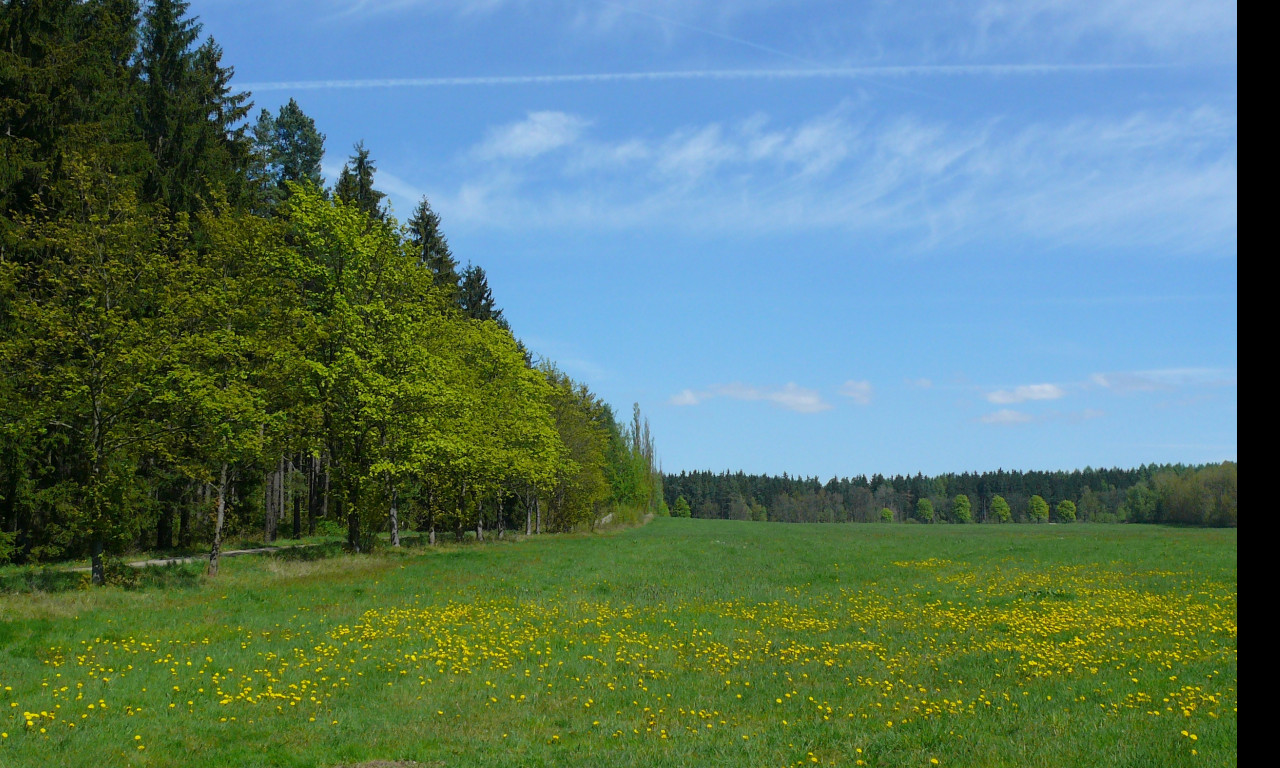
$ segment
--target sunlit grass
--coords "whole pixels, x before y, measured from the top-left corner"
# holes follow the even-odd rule
[[[193,765],[331,765],[377,759],[460,765],[982,765],[1220,765],[1236,763],[1236,532],[1093,526],[988,527],[812,526],[661,520],[621,534],[311,561],[227,560],[223,578],[184,590],[109,590],[0,598],[0,766]]]

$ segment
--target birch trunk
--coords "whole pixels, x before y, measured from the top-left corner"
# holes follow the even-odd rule
[[[428,491],[428,515],[429,537],[429,544],[433,547],[437,544],[435,515],[436,495],[434,489]]]
[[[398,513],[398,489],[393,486],[390,495],[390,531],[391,545],[394,547],[400,547],[400,543]]]
[[[227,477],[227,465],[222,463],[216,502],[214,533],[208,569],[208,575],[217,576],[222,540],[222,534],[225,517]]]

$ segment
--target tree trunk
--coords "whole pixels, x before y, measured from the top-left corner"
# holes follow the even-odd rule
[[[157,549],[165,550],[173,548],[173,520],[174,512],[172,506],[165,504],[161,508],[157,522],[157,534],[156,543]]]
[[[271,472],[265,476],[263,486],[264,535],[265,543],[270,543],[274,537],[274,504],[275,498],[274,487],[275,473]]]
[[[321,499],[319,477],[319,455],[313,455],[309,463],[307,511],[308,519],[308,535],[313,537],[316,533],[316,524],[319,513]]]
[[[104,582],[105,578],[105,572],[103,558],[104,543],[101,537],[95,537],[92,543],[91,566],[91,582],[95,585],[101,586]]]
[[[498,532],[497,536],[498,540],[502,540],[505,532],[505,518],[502,500],[500,494],[496,501],[497,515]]]
[[[436,494],[434,488],[428,489],[428,515],[429,537],[429,544],[433,547],[437,544],[435,515],[436,503]]]
[[[477,496],[476,503],[477,510],[476,511],[476,539],[478,543],[483,542],[484,538],[483,515],[483,506],[482,501],[479,496]]]
[[[458,543],[464,542],[463,521],[463,514],[465,505],[466,491],[466,484],[463,482],[461,492],[458,498],[457,502],[455,520],[455,538]]]
[[[302,463],[302,456],[299,454],[297,465],[290,458],[289,465],[290,489],[292,494],[293,506],[292,533],[295,540],[300,539],[302,535],[301,522],[302,492],[297,488],[297,484],[298,465]]]
[[[542,510],[541,509],[540,498],[535,496],[534,503],[536,518],[536,524],[535,533],[540,534],[543,532]]]
[[[398,489],[393,485],[390,494],[390,530],[391,546],[396,547],[400,546],[399,526],[398,515]]]
[[[179,526],[177,536],[179,546],[184,548],[188,546],[190,541],[190,514],[191,506],[194,501],[190,496],[189,491],[183,497],[179,513]]]
[[[327,455],[322,459],[323,473],[323,491],[321,501],[321,517],[327,519],[329,515],[330,495],[330,485],[331,477],[329,463]]]
[[[283,518],[286,507],[285,470],[285,458],[282,454],[278,462],[276,485],[277,504],[276,509],[277,513],[275,519],[276,524],[272,532],[272,536],[273,540],[278,537],[279,524]]]
[[[526,536],[532,535],[533,531],[533,510],[532,503],[530,499],[530,495],[526,492],[525,496],[526,514]]]
[[[216,576],[218,572],[219,560],[222,542],[222,534],[225,517],[227,481],[227,466],[224,462],[221,466],[220,480],[217,493],[213,539],[208,569],[208,576]]]
[[[343,498],[343,504],[347,519],[347,534],[349,546],[357,553],[361,551],[360,532],[360,524],[357,504],[352,504],[350,498]]]

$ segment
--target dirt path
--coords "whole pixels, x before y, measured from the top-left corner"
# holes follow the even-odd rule
[[[205,555],[151,559],[126,563],[126,565],[137,568],[187,563],[202,560],[207,560],[209,556]],[[319,544],[305,544],[286,547],[265,547],[225,551],[221,552],[220,557],[231,557],[241,555],[264,553],[308,548],[323,545]],[[73,572],[91,572],[91,566],[84,566],[67,569]]]

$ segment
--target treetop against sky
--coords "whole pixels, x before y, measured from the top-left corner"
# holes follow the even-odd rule
[[[813,2],[283,2],[242,5],[211,0],[191,4],[260,110],[296,100],[327,137],[323,170],[331,183],[360,139],[377,162],[377,184],[402,220],[426,194],[458,260],[482,265],[513,329],[535,353],[553,359],[612,403],[642,402],[662,443],[664,467],[834,474],[1218,461],[1237,457],[1237,12],[1235,4],[1197,0],[932,4]]]

